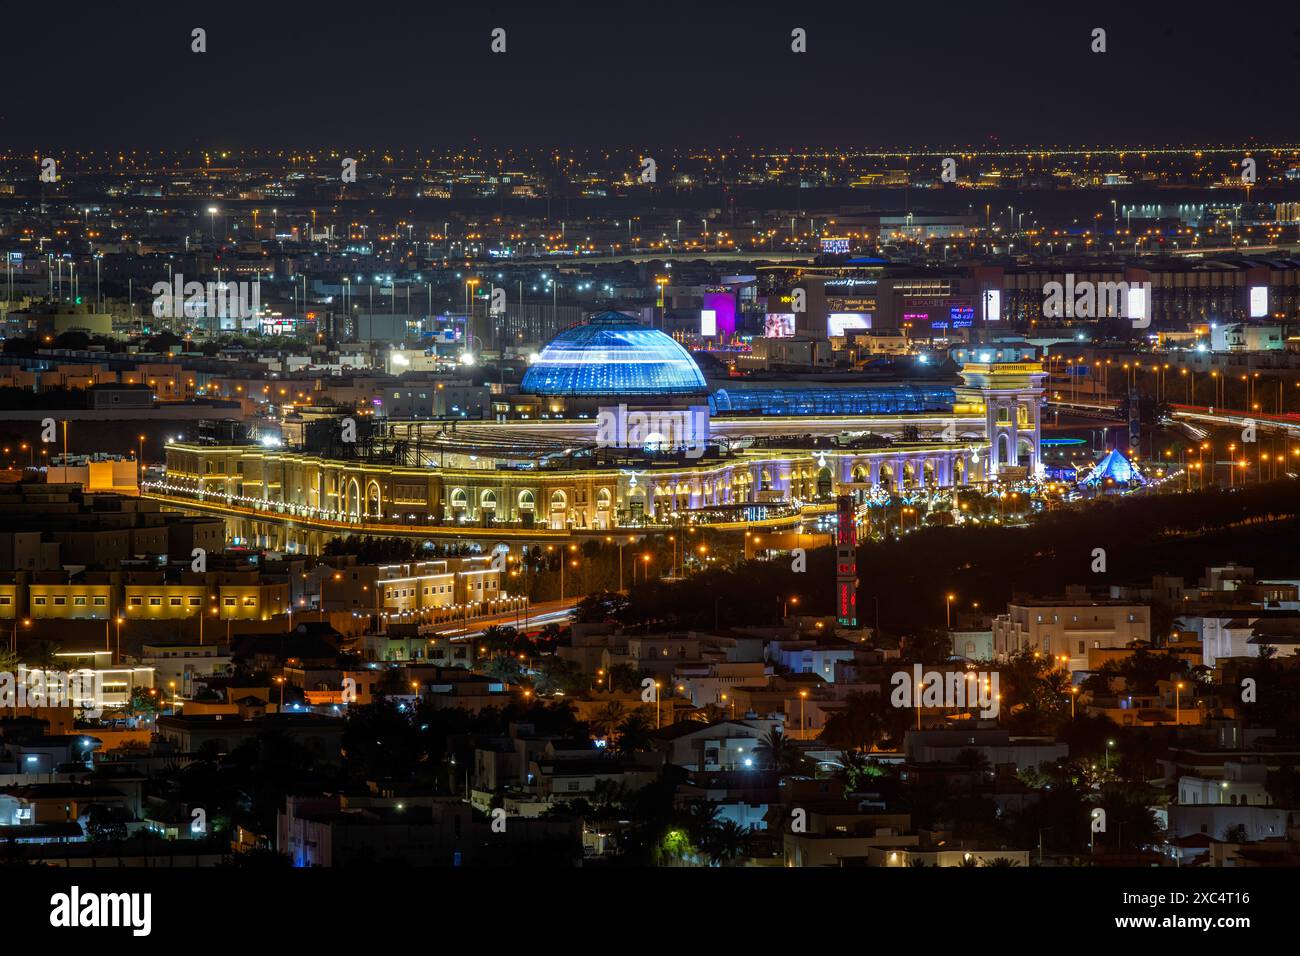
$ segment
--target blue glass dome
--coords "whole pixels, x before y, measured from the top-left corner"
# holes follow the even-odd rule
[[[526,371],[521,386],[523,393],[556,396],[585,397],[608,395],[694,395],[707,393],[707,386],[701,371],[686,349],[661,331],[646,327],[624,314],[610,311],[596,315],[586,323],[564,330],[542,349],[537,359]]]

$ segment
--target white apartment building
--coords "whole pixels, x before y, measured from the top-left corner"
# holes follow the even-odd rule
[[[1089,652],[1093,650],[1124,648],[1134,641],[1150,641],[1150,609],[1146,605],[1081,597],[1034,599],[1009,604],[1007,612],[995,617],[992,625],[994,655],[1006,658],[1026,649],[1040,653],[1045,657],[1068,656],[1068,669],[1072,671],[1089,670]]]
[[[1267,788],[1267,766],[1260,764],[1247,764],[1236,762],[1225,762],[1222,779],[1188,775],[1178,779],[1178,804],[1185,805],[1273,806],[1274,802]]]

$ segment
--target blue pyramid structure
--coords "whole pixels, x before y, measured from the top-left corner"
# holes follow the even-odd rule
[[[1080,484],[1088,486],[1096,486],[1104,484],[1108,478],[1116,485],[1146,484],[1146,480],[1118,449],[1111,449]]]

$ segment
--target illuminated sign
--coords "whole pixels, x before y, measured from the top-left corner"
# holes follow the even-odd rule
[[[953,328],[967,328],[973,326],[974,310],[972,307],[954,307],[949,308],[951,324]]]
[[[292,335],[295,331],[298,320],[288,317],[277,316],[261,319],[261,332],[266,335]]]
[[[795,315],[791,313],[768,313],[765,318],[764,337],[769,338],[784,338],[793,337],[795,333]]]
[[[701,320],[700,335],[708,337],[712,337],[717,335],[717,314],[716,310],[710,309],[701,309]]]
[[[827,237],[821,239],[821,249],[823,253],[833,255],[846,254],[850,252],[850,239],[841,237]]]
[[[984,322],[996,322],[1000,321],[1001,301],[1001,291],[998,289],[988,289],[983,292],[984,314]]]
[[[837,524],[836,535],[836,583],[837,623],[850,627],[857,627],[856,603],[858,583],[856,557],[856,512],[852,495],[839,495],[836,501]]]
[[[1254,318],[1266,317],[1269,313],[1268,302],[1268,288],[1264,286],[1254,286],[1249,288],[1249,317]]]
[[[849,330],[865,330],[871,328],[872,315],[868,313],[829,313],[827,317],[828,337],[841,337]]]
[[[1146,288],[1144,284],[1138,283],[1131,283],[1127,289],[1126,315],[1130,320],[1148,320]]]

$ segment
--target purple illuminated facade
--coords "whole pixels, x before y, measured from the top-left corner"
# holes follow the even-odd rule
[[[730,291],[706,291],[703,295],[702,310],[707,311],[712,310],[716,317],[716,335],[721,338],[728,339],[734,335],[736,330],[736,301],[734,293]]]

